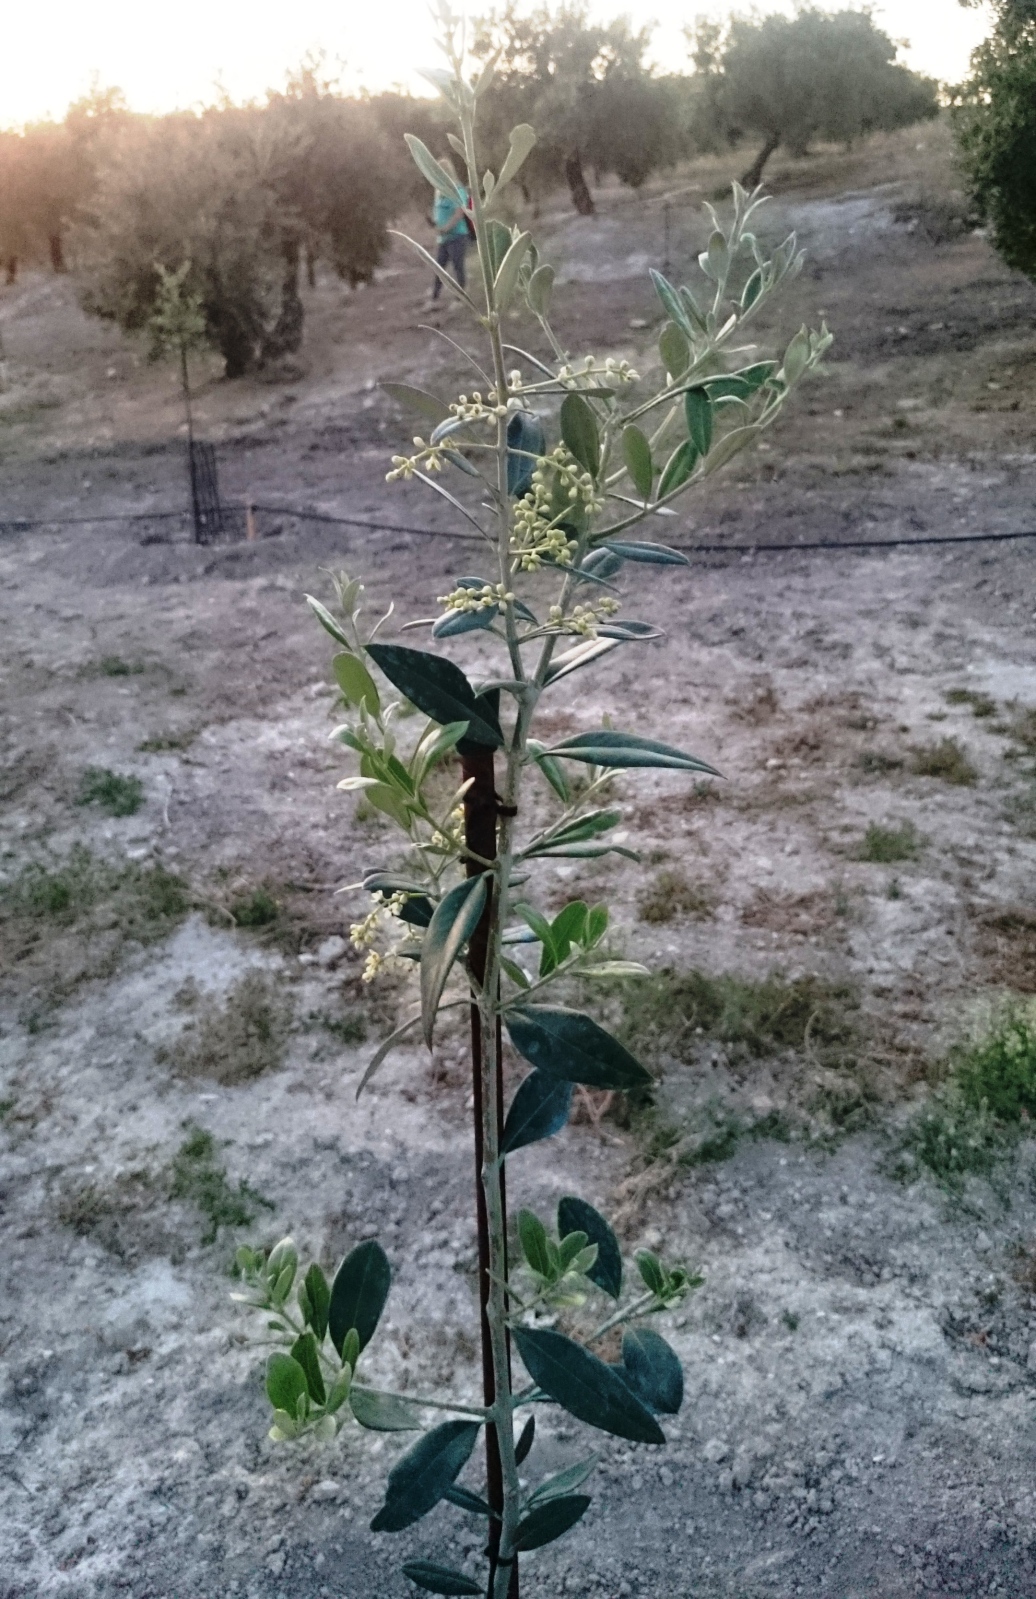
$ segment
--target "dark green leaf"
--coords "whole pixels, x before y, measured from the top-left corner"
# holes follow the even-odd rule
[[[431,635],[434,639],[457,636],[473,631],[486,630],[490,628],[500,613],[496,605],[473,611],[451,611],[438,618],[431,629]]]
[[[545,439],[542,424],[537,416],[531,413],[518,411],[512,414],[507,425],[507,482],[509,495],[514,498],[521,498],[529,491],[536,466],[536,460],[529,457],[542,457],[545,449]]]
[[[684,484],[693,472],[699,454],[690,438],[677,446],[663,470],[658,487],[657,498],[661,500]]]
[[[629,477],[640,497],[646,500],[650,495],[654,474],[651,448],[647,438],[641,429],[633,423],[623,429],[622,440],[624,460]]]
[[[631,620],[620,620],[601,624],[598,628],[598,637],[616,639],[620,641],[645,640],[662,637],[662,631],[653,624],[629,619]]]
[[[433,902],[425,894],[410,894],[404,900],[397,913],[398,918],[410,925],[425,928],[429,925],[434,911]]]
[[[374,1333],[388,1295],[391,1281],[391,1269],[384,1251],[376,1240],[369,1240],[355,1247],[340,1265],[332,1286],[329,1313],[329,1330],[334,1347],[341,1353],[347,1333],[353,1328],[358,1334],[360,1351],[366,1347]]]
[[[650,275],[657,294],[668,317],[689,336],[694,332],[686,309],[675,289],[660,273],[652,268]]]
[[[393,399],[405,408],[413,411],[436,424],[450,418],[452,414],[447,403],[426,391],[406,384],[391,382],[382,382],[379,386]]]
[[[687,390],[684,396],[685,415],[690,439],[699,455],[706,456],[711,446],[713,427],[713,411],[711,399],[703,389],[692,388]]]
[[[487,881],[484,874],[463,881],[443,896],[434,912],[422,945],[420,970],[421,986],[422,1026],[425,1042],[431,1047],[437,1010],[446,983],[453,965],[475,930],[482,915],[487,895]]]
[[[545,752],[541,743],[530,738],[527,742],[527,750],[546,780],[566,805],[570,800],[570,789],[562,768]]]
[[[385,1502],[370,1524],[373,1531],[399,1531],[417,1521],[438,1503],[470,1457],[480,1430],[479,1422],[454,1420],[443,1423],[432,1429],[394,1466],[388,1477]]]
[[[312,1331],[307,1331],[296,1338],[289,1355],[302,1367],[305,1374],[308,1392],[316,1404],[323,1405],[326,1398],[326,1391],[320,1367],[317,1341]],[[283,1405],[278,1408],[289,1408]]]
[[[604,546],[621,556],[622,560],[652,564],[675,565],[690,565],[688,557],[679,550],[648,542],[608,540]]]
[[[658,341],[659,353],[666,371],[672,379],[677,379],[683,375],[690,363],[690,348],[686,334],[673,322],[665,324]]]
[[[582,577],[588,575],[595,580],[606,579],[616,574],[622,568],[622,560],[612,551],[603,546],[588,554],[577,570]]]
[[[515,1458],[518,1465],[522,1464],[529,1454],[533,1445],[535,1433],[535,1416],[530,1416],[524,1425],[515,1448]]]
[[[602,730],[576,735],[546,752],[549,756],[580,761],[589,764],[615,768],[652,767],[704,772],[714,776],[720,773],[703,761],[662,742],[611,729]]]
[[[754,364],[741,370],[736,376],[753,392],[764,384],[777,370],[777,362],[770,360]]]
[[[517,1216],[517,1228],[523,1254],[530,1268],[541,1276],[548,1277],[552,1275],[547,1235],[542,1223],[532,1211],[521,1209]]]
[[[566,1125],[570,1113],[573,1083],[534,1070],[521,1082],[508,1111],[501,1140],[501,1154],[506,1155],[528,1145],[551,1137]]]
[[[446,1492],[444,1496],[445,1500],[457,1507],[470,1513],[500,1519],[492,1509],[487,1501],[479,1495],[466,1488],[455,1483]]]
[[[514,1546],[516,1550],[524,1552],[544,1546],[560,1537],[579,1521],[591,1504],[591,1499],[584,1495],[569,1495],[549,1500],[532,1511],[522,1521],[516,1530]]]
[[[763,280],[761,271],[757,268],[747,280],[742,291],[741,300],[741,311],[746,311],[752,306],[762,290]]]
[[[681,285],[679,291],[680,299],[691,321],[703,333],[708,333],[708,325],[707,320],[700,309],[690,289],[686,285]]]
[[[580,1487],[593,1471],[600,1457],[595,1454],[560,1471],[547,1479],[528,1497],[527,1504],[528,1508],[568,1494]]]
[[[551,846],[584,841],[612,828],[622,820],[622,813],[615,809],[598,809],[578,817],[555,832],[549,840]]]
[[[483,1586],[461,1573],[428,1561],[417,1560],[406,1563],[402,1568],[403,1575],[421,1589],[435,1594],[451,1596],[479,1596],[483,1594]]]
[[[625,858],[636,861],[642,859],[637,852],[617,844],[566,844],[555,847],[550,845],[528,853],[538,856],[571,859],[596,859],[611,853],[616,853]]]
[[[651,1076],[621,1044],[585,1014],[564,1008],[528,1004],[510,1012],[506,1018],[509,1035],[518,1052],[533,1065],[552,1076],[602,1089],[630,1089],[650,1084]]]
[[[498,721],[491,718],[491,707],[484,696],[477,696],[465,675],[454,663],[440,656],[399,646],[374,644],[368,647],[368,653],[393,685],[422,712],[441,725],[463,720],[468,722],[467,741],[495,749],[502,746],[503,740]]]
[[[419,1413],[412,1405],[394,1395],[354,1385],[350,1388],[349,1399],[350,1408],[357,1422],[366,1429],[385,1432],[397,1432],[419,1430],[421,1422]]]
[[[600,442],[596,419],[587,401],[578,392],[569,392],[562,402],[560,410],[560,422],[563,441],[575,460],[596,479],[600,466]]]
[[[281,1352],[270,1354],[267,1362],[266,1381],[267,1396],[275,1409],[282,1410],[294,1417],[298,1398],[309,1391],[305,1370],[291,1355]]]
[[[622,1377],[580,1344],[555,1331],[518,1326],[513,1329],[513,1338],[523,1363],[538,1386],[572,1415],[604,1431],[633,1441],[660,1444],[665,1443],[665,1437],[651,1413],[630,1389]]]
[[[657,1257],[651,1250],[643,1249],[636,1252],[635,1259],[643,1281],[648,1289],[659,1297],[663,1294],[665,1286],[665,1274]]]
[[[541,959],[540,976],[548,975],[555,964],[560,964],[570,953],[573,943],[583,943],[588,913],[588,907],[585,901],[575,900],[565,905],[552,922],[551,927],[554,962],[547,967]]]
[[[662,1336],[650,1329],[627,1328],[623,1336],[622,1348],[623,1368],[626,1379],[633,1392],[653,1411],[674,1415],[681,1409],[684,1393],[684,1381],[682,1367],[675,1352]]]
[[[315,1261],[308,1269],[304,1281],[308,1305],[308,1314],[306,1318],[314,1333],[318,1344],[322,1342],[327,1330],[330,1299],[330,1288],[321,1267]]]
[[[585,1233],[589,1241],[598,1245],[598,1255],[595,1263],[586,1273],[587,1277],[614,1299],[619,1299],[622,1283],[622,1265],[621,1254],[615,1234],[606,1219],[592,1206],[576,1196],[566,1196],[560,1201],[558,1209],[558,1231],[562,1238],[576,1231]]]

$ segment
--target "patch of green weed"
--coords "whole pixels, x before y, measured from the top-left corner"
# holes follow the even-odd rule
[[[228,1180],[225,1168],[218,1163],[215,1138],[212,1133],[193,1124],[186,1124],[187,1137],[174,1158],[171,1169],[170,1194],[172,1198],[187,1200],[199,1209],[208,1223],[201,1243],[210,1244],[216,1241],[220,1228],[249,1226],[256,1218],[259,1206],[272,1211],[275,1206],[245,1180],[239,1180],[235,1187]]]
[[[997,710],[997,702],[989,696],[974,690],[966,689],[954,689],[946,692],[945,697],[948,703],[958,705],[969,705],[975,718],[986,718],[995,715]]]
[[[112,677],[121,677],[142,674],[145,668],[138,663],[129,663],[119,656],[113,655],[107,655],[100,660],[98,669],[101,675]]]
[[[279,902],[267,886],[261,885],[249,893],[232,901],[229,908],[238,926],[245,927],[258,927],[267,926],[276,921],[280,912]]]
[[[368,1036],[368,1020],[360,1013],[343,1016],[333,1016],[325,1011],[310,1012],[306,1020],[307,1028],[320,1028],[329,1033],[342,1044],[346,1046],[353,1046],[364,1043]]]
[[[727,974],[713,977],[695,969],[682,973],[668,967],[650,977],[624,982],[621,992],[623,1011],[620,1032],[626,1042],[643,1046],[645,1041],[684,1060],[692,1059],[696,1045],[704,1038],[721,1042],[742,1055],[763,1056],[787,1049],[811,1049],[826,1054],[851,1048],[855,1037],[858,1000],[852,988],[809,975],[789,981],[776,973],[760,981]]]
[[[897,825],[885,825],[872,822],[868,825],[860,852],[860,860],[879,864],[889,864],[913,859],[917,856],[920,846],[916,831],[912,823],[908,821]]]
[[[913,1120],[904,1137],[901,1148],[929,1170],[936,1180],[952,1189],[958,1189],[969,1175],[988,1176],[1009,1146],[1010,1139],[1007,1131],[985,1107],[967,1104],[951,1090],[940,1095]]]
[[[890,755],[884,752],[872,750],[866,750],[861,752],[857,760],[857,765],[866,772],[873,775],[884,775],[902,769],[904,765],[904,761],[902,757]]]
[[[138,745],[139,752],[147,753],[179,752],[188,749],[197,737],[197,730],[192,728],[180,731],[157,735],[145,740]]]
[[[0,927],[20,928],[27,938],[39,937],[39,923],[66,927],[86,922],[103,909],[106,926],[119,925],[127,936],[146,943],[163,934],[190,909],[190,895],[185,881],[158,865],[146,866],[135,863],[117,865],[104,862],[82,846],[75,846],[63,862],[52,867],[33,862],[0,888]]]
[[[133,815],[141,808],[144,798],[143,782],[138,777],[120,775],[108,769],[89,767],[83,774],[77,799],[79,805],[97,804],[110,815],[120,817]]]
[[[786,1309],[781,1312],[781,1321],[784,1327],[790,1332],[795,1332],[798,1328],[800,1324],[800,1317],[795,1313]]]
[[[283,1065],[291,1012],[268,975],[250,971],[227,994],[222,1005],[212,1000],[201,1003],[176,1043],[157,1052],[159,1060],[168,1061],[179,1075],[208,1078],[228,1086],[248,1082]]]
[[[917,775],[935,778],[957,786],[971,786],[978,780],[979,773],[954,737],[945,737],[936,743],[915,748],[912,753],[911,770]]]
[[[670,869],[663,869],[657,873],[654,879],[641,895],[638,904],[639,919],[653,925],[665,924],[683,915],[703,919],[710,917],[714,908],[712,898],[705,889],[688,881],[681,871]]]

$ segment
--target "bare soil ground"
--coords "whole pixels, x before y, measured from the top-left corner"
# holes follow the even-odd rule
[[[268,1443],[257,1331],[228,1301],[233,1245],[292,1234],[328,1265],[363,1236],[381,1236],[398,1274],[374,1369],[392,1382],[474,1382],[473,1263],[462,1038],[398,1054],[358,1105],[354,1082],[399,996],[364,992],[342,935],[359,906],[334,894],[393,848],[378,821],[337,791],[327,651],[301,600],[342,563],[415,615],[470,558],[446,540],[308,525],[286,517],[258,543],[200,549],[130,523],[13,530],[12,520],[137,512],[181,503],[183,471],[175,385],[108,329],[81,317],[72,282],[39,276],[0,294],[8,389],[0,397],[3,806],[0,818],[2,1407],[0,1413],[0,1595],[149,1599],[402,1599],[399,1565],[413,1547],[464,1562],[479,1540],[458,1510],[394,1541],[366,1531],[395,1446],[349,1428],[332,1448],[297,1451]],[[605,1443],[593,1510],[565,1543],[527,1560],[522,1592],[683,1599],[700,1596],[1029,1595],[1036,1591],[1036,1179],[1030,1142],[954,1196],[897,1157],[900,1130],[930,1093],[950,1046],[998,992],[1036,993],[1036,606],[1033,544],[881,552],[702,557],[685,573],[630,582],[630,603],[660,616],[668,638],[601,670],[580,703],[558,699],[558,731],[632,704],[655,731],[716,761],[723,785],[616,784],[645,863],[558,869],[548,895],[609,898],[620,946],[675,974],[625,1019],[660,1076],[656,1104],[621,1123],[588,1106],[556,1143],[521,1155],[513,1186],[540,1208],[573,1191],[620,1215],[629,1247],[648,1240],[703,1271],[706,1285],[662,1328],[685,1360],[688,1396],[666,1452]],[[838,338],[826,371],[774,435],[674,526],[672,537],[731,545],[1036,527],[1036,289],[1004,270],[978,234],[928,227],[954,181],[939,128],[774,167],[768,233],[796,226],[810,255],[773,335],[825,313]],[[198,406],[231,494],[451,531],[437,506],[384,485],[386,458],[408,427],[372,385],[379,376],[467,386],[448,346],[418,325],[422,274],[397,250],[373,288],[351,295],[327,281],[309,295],[306,347],[296,369],[227,386],[209,373]],[[551,211],[540,224],[560,268],[559,326],[575,355],[595,347],[648,362],[655,319],[645,268],[661,261],[667,193],[675,275],[705,239],[699,201],[728,176],[715,161],[639,195],[606,188],[594,220]],[[734,1033],[672,1009],[682,973],[773,983],[807,1024]],[[901,860],[867,860],[870,824],[911,840]],[[576,1428],[548,1424],[541,1468],[573,1456]],[[89,768],[140,782],[112,789],[84,804]]]

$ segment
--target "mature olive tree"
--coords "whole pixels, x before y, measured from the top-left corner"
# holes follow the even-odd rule
[[[763,140],[757,155],[741,181],[747,188],[755,188],[771,155],[782,145],[795,154],[804,154],[814,139],[824,138],[849,144],[873,131],[900,127],[937,114],[936,85],[897,62],[897,45],[875,25],[868,11],[845,10],[830,14],[807,6],[791,18],[783,15],[733,17],[724,30],[711,23],[699,23],[687,31],[707,102],[725,135],[749,135]]]
[[[474,54],[481,59],[496,58],[494,81],[484,104],[488,153],[506,152],[506,131],[521,120],[536,124],[539,143],[521,180],[528,196],[564,180],[579,214],[591,214],[595,207],[584,169],[589,165],[600,173],[614,170],[622,181],[638,186],[654,169],[675,158],[677,121],[666,89],[648,70],[643,62],[650,40],[650,29],[633,30],[625,17],[604,25],[591,22],[584,0],[565,0],[555,11],[545,5],[526,13],[511,0],[502,11],[491,13],[475,25]]]

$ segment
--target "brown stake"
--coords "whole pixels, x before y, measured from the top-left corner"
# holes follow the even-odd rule
[[[490,1266],[488,1221],[482,1177],[483,1157],[483,1060],[481,1018],[477,1004],[470,1009],[477,1225],[479,1272],[479,1293],[484,1402],[487,1408],[495,1403],[496,1395],[487,1307],[490,1293]],[[462,756],[462,779],[471,783],[464,800],[465,841],[472,854],[485,860],[495,859],[497,851],[497,805],[493,752],[489,747],[470,746]],[[495,1425],[486,1425],[487,1500],[498,1516],[502,1512],[504,1493],[499,1447]],[[481,918],[469,944],[469,962],[475,978],[481,985],[485,976],[493,902],[490,894]],[[488,1546],[491,1592],[497,1565],[501,1522],[494,1516],[489,1521]],[[498,1110],[502,1116],[502,1027],[497,1019],[496,1094]],[[519,1599],[518,1563],[514,1558],[507,1599]],[[476,859],[467,859],[467,876],[476,876],[484,869]],[[506,1229],[506,1189],[501,1175],[504,1220]]]

